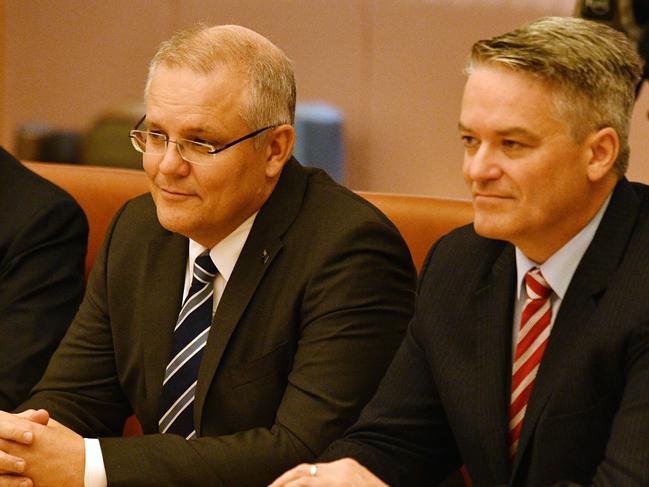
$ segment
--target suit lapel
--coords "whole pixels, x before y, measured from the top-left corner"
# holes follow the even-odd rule
[[[188,251],[188,239],[177,234],[168,233],[168,235],[149,241],[145,274],[146,282],[140,283],[140,296],[142,296],[142,305],[137,308],[144,310],[140,319],[142,332],[141,343],[144,343],[144,368],[146,400],[148,404],[147,411],[151,412],[150,424],[142,426],[151,431],[157,431],[158,407],[164,373],[170,355],[173,331],[181,306]],[[148,418],[140,418],[142,422]]]
[[[307,179],[305,171],[293,157],[287,163],[282,172],[280,179],[271,196],[259,212],[225,289],[213,321],[199,373],[195,403],[195,422],[198,426],[197,432],[200,436],[201,419],[206,397],[213,378],[229,341],[263,277],[282,248],[281,236],[286,232],[300,210],[306,187]]]
[[[605,293],[607,284],[621,261],[639,211],[639,202],[633,191],[630,183],[624,179],[616,187],[608,207],[591,243],[579,264],[565,295],[553,326],[547,348],[542,359],[527,409],[519,442],[517,457],[513,466],[515,475],[526,448],[529,444],[539,418],[552,395],[553,387],[557,377],[564,373],[565,358],[577,347],[581,336],[587,334],[593,317],[597,310],[597,301]]]
[[[478,416],[483,450],[494,470],[494,478],[507,478],[509,469],[506,444],[509,389],[509,371],[511,367],[511,346],[512,306],[515,287],[515,263],[513,247],[508,245],[496,260],[490,273],[485,280],[483,286],[479,287],[470,306],[469,322],[476,326],[478,339],[477,350],[478,355],[476,372],[478,397],[476,404],[480,409]]]

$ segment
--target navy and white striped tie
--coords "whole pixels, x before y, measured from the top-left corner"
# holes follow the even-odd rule
[[[160,433],[173,433],[181,435],[188,439],[197,437],[193,419],[193,409],[197,378],[204,347],[207,341],[212,319],[214,280],[217,270],[210,257],[208,249],[197,257],[194,264],[192,282],[174,329],[171,359],[165,370],[161,399],[159,429]]]

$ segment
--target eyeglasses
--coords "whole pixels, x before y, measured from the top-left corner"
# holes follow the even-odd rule
[[[145,119],[146,115],[139,120],[134,129],[130,131],[129,135],[132,145],[137,151],[147,155],[157,156],[161,156],[165,154],[169,142],[175,143],[182,159],[190,163],[200,165],[208,165],[213,164],[217,154],[229,148],[246,140],[254,137],[266,130],[276,127],[275,125],[265,127],[252,132],[222,146],[217,147],[212,144],[204,142],[200,142],[182,138],[175,140],[170,139],[167,135],[161,133],[137,129]]]

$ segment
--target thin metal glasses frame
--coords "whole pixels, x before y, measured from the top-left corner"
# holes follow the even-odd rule
[[[258,135],[264,131],[276,127],[276,125],[272,125],[256,130],[222,146],[217,148],[210,144],[197,142],[182,138],[177,140],[170,139],[166,134],[156,134],[165,138],[165,151],[169,142],[174,142],[178,147],[178,141],[183,141],[192,144],[203,146],[210,149],[206,152],[210,155],[215,155],[233,146]],[[129,133],[129,137],[132,141],[132,145],[138,152],[147,153],[147,152],[140,149],[134,140],[136,137],[135,132],[146,133],[154,133],[147,130],[139,130],[138,128],[147,116],[145,114],[135,125],[133,129]],[[185,159],[181,151],[179,151],[182,158],[188,162],[196,164],[202,164],[202,163]],[[154,155],[164,155],[162,153]]]

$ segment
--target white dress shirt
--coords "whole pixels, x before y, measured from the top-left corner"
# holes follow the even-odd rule
[[[557,314],[557,313],[577,267],[593,238],[610,201],[611,194],[607,199],[597,213],[586,226],[569,241],[542,264],[538,264],[530,259],[517,247],[515,247],[517,274],[517,284],[512,331],[512,357],[514,357],[522,312],[527,296],[524,281],[525,276],[529,270],[538,266],[544,278],[553,291],[550,297],[551,301],[551,327]]]
[[[210,256],[218,271],[214,283],[213,312],[214,313],[244,245],[248,237],[257,214],[256,212],[244,222],[235,230],[210,250]],[[107,487],[107,479],[99,440],[95,438],[84,438],[85,448],[85,462],[84,487]],[[193,276],[193,264],[197,256],[201,254],[207,248],[190,239],[188,258],[186,268],[183,301],[188,294]]]

